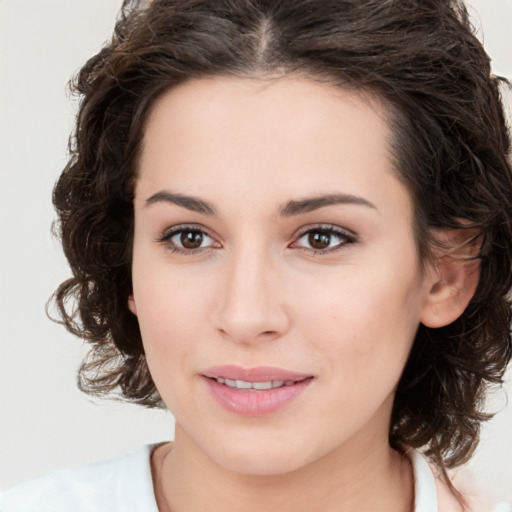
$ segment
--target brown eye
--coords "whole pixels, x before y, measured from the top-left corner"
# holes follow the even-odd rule
[[[188,253],[192,254],[196,251],[211,248],[220,248],[219,244],[201,229],[189,228],[181,228],[177,227],[169,233],[163,235],[159,240],[162,243],[169,249],[174,252],[183,253]]]
[[[313,232],[308,233],[308,242],[312,249],[322,250],[329,247],[331,242],[331,234],[329,233],[319,231]]]
[[[187,249],[195,249],[201,247],[204,237],[202,232],[198,231],[183,231],[180,235],[180,240],[181,246]]]
[[[303,248],[311,252],[316,252],[319,254],[333,252],[346,246],[357,242],[356,236],[352,233],[340,228],[332,226],[322,227],[314,228],[304,232],[292,246]]]

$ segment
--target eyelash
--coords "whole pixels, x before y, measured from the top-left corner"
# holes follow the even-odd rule
[[[357,243],[358,239],[355,234],[345,229],[344,229],[330,225],[318,225],[310,227],[301,231],[292,246],[296,244],[304,237],[313,233],[319,233],[322,235],[332,237],[336,237],[340,239],[340,243],[339,243],[333,247],[328,247],[324,249],[316,249],[309,247],[298,247],[314,255],[320,255],[333,253],[343,249],[348,245],[352,245]]]
[[[333,253],[342,249],[348,245],[352,245],[357,243],[358,239],[354,233],[331,225],[317,225],[303,230],[298,234],[295,240],[289,247],[295,247],[299,249],[315,255],[320,255]],[[179,225],[171,228],[165,231],[157,240],[157,242],[165,245],[167,249],[174,253],[186,255],[193,255],[206,249],[211,249],[212,246],[192,248],[186,248],[177,246],[172,240],[173,237],[185,233],[199,234],[205,237],[211,238],[215,244],[214,238],[207,233],[207,231],[200,227],[185,225]],[[302,238],[313,233],[331,237],[338,237],[341,241],[337,245],[323,249],[317,249],[310,247],[304,247],[296,245]],[[212,248],[220,248],[220,243],[218,247]]]
[[[175,226],[167,230],[158,238],[157,242],[162,244],[173,253],[188,255],[192,255],[211,247],[201,247],[190,249],[178,246],[171,240],[174,236],[185,233],[189,233],[200,234],[209,238],[214,239],[202,228],[197,226],[179,225],[180,226]]]

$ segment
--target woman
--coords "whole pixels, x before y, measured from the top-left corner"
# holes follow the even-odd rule
[[[227,510],[345,510],[442,511],[470,509],[466,499],[451,484],[446,470],[469,460],[477,444],[486,387],[500,383],[511,356],[510,306],[512,239],[512,173],[507,159],[510,149],[496,78],[490,76],[488,57],[470,30],[463,5],[445,0],[361,1],[156,0],[145,5],[127,1],[112,42],[83,67],[75,86],[82,99],[70,160],[53,192],[64,249],[74,275],[55,294],[66,327],[91,342],[92,352],[81,368],[81,388],[95,395],[116,394],[147,407],[168,407],[176,419],[175,442],[146,448],[122,459],[56,474],[5,493],[0,510],[123,510],[166,511]]]

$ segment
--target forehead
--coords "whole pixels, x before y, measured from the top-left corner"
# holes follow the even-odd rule
[[[156,188],[171,188],[187,194],[214,196],[220,203],[233,199],[233,192],[246,197],[275,198],[275,202],[308,195],[335,192],[368,196],[395,195],[407,203],[408,195],[399,181],[389,153],[391,133],[386,120],[386,110],[378,100],[368,94],[357,93],[297,76],[287,76],[282,78],[267,80],[218,77],[193,80],[169,90],[155,102],[146,122],[137,188],[145,194],[154,193]]]
[[[386,120],[386,111],[382,103],[368,93],[358,93],[315,81],[298,75],[286,75],[278,78],[261,79],[235,78],[219,76],[188,81],[164,93],[155,103],[149,113],[145,128],[144,146],[146,153],[161,143],[184,149],[181,143],[188,142],[205,145],[205,149],[217,142],[225,142],[224,137],[229,136],[230,153],[237,149],[247,155],[260,144],[265,145],[267,150],[278,148],[283,157],[287,148],[294,146],[295,152],[299,150],[304,139],[308,140],[307,148],[314,146],[321,147],[333,142],[340,145],[353,139],[368,149],[383,150],[387,154],[386,141],[390,135]],[[245,142],[250,137],[255,142],[249,147],[241,147],[237,142]]]

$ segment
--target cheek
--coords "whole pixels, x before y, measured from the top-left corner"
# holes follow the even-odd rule
[[[183,381],[182,373],[193,365],[189,364],[198,341],[204,338],[201,332],[205,323],[197,320],[208,317],[205,311],[207,304],[206,290],[185,271],[170,265],[165,261],[165,257],[149,257],[152,251],[134,253],[133,276],[133,284],[134,300],[148,366],[159,392],[169,408],[174,407],[170,401]]]
[[[183,397],[186,397],[188,409],[195,409],[195,395],[187,388],[190,377],[194,377],[190,370],[193,366],[195,344],[191,341],[202,338],[198,333],[197,322],[192,321],[199,315],[195,310],[201,304],[197,301],[190,301],[177,291],[172,292],[160,282],[158,286],[151,287],[149,281],[146,286],[139,290],[137,309],[145,354],[148,367],[156,387],[163,401],[168,409],[179,416],[183,405]]]
[[[205,318],[208,299],[203,291],[197,288],[197,284],[192,281],[188,281],[173,273],[169,272],[165,275],[158,275],[146,279],[137,287],[134,282],[134,291],[137,308],[137,313],[142,334],[143,341],[148,352],[152,350],[165,351],[172,351],[181,345],[190,346],[190,340],[197,339],[197,332],[201,327],[200,319]]]
[[[186,335],[194,323],[190,320],[199,315],[201,310],[205,308],[205,299],[208,289],[197,277],[197,273],[191,265],[176,265],[172,260],[171,256],[163,247],[159,247],[148,237],[143,228],[139,228],[141,233],[136,232],[134,247],[132,274],[134,300],[143,340],[149,346],[156,344],[167,346],[173,344],[181,335]]]
[[[321,282],[311,283],[310,289],[315,291],[306,296],[297,294],[297,310],[301,311],[300,320],[302,329],[308,332],[308,338],[319,354],[328,354],[333,362],[333,372],[340,368],[357,378],[357,374],[363,373],[373,382],[386,368],[393,374],[401,372],[408,356],[419,322],[422,300],[422,293],[415,262],[403,261],[396,265],[367,267],[346,269],[338,276]]]

